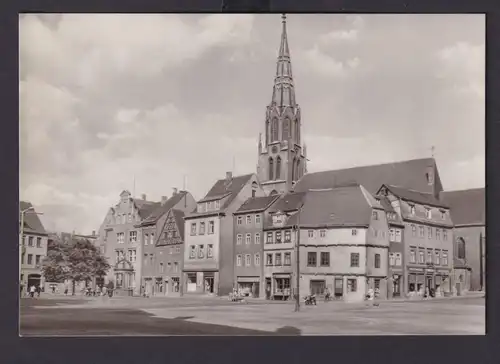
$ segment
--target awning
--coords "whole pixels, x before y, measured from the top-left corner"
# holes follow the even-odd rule
[[[240,283],[247,283],[245,282],[252,283],[256,283],[260,282],[260,281],[259,277],[237,277],[237,282]]]
[[[273,274],[273,277],[276,278],[290,278],[291,276],[291,274]]]

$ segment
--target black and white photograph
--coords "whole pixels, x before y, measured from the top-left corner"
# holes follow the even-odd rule
[[[27,13],[19,15],[19,335],[24,337],[53,336],[286,336],[485,335],[486,278],[485,107],[485,14],[105,14]]]

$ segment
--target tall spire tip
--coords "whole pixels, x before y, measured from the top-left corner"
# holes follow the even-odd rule
[[[286,15],[284,12],[282,15],[282,22],[285,23],[286,21]]]

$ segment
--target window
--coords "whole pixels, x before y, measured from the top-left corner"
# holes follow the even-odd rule
[[[423,238],[424,236],[424,226],[419,226],[419,237]]]
[[[416,211],[415,212],[415,207],[414,205],[410,205],[410,213],[411,215],[415,215]]]
[[[123,244],[124,242],[124,233],[117,233],[117,243],[119,244]]]
[[[251,242],[251,234],[247,233],[246,235],[246,239],[245,243],[248,244],[252,243]]]
[[[307,255],[307,266],[312,267],[316,267],[317,265],[317,253],[315,252],[308,252]]]
[[[241,216],[238,216],[237,219],[237,225],[242,225],[242,221],[243,221]]]
[[[214,221],[209,221],[208,230],[208,234],[214,234]]]
[[[260,233],[256,233],[255,236],[255,244],[259,244],[261,243],[260,238]]]
[[[148,245],[149,235],[150,234],[144,234],[144,245]]]
[[[380,290],[380,279],[375,279],[374,282],[374,286],[375,290]]]
[[[378,220],[378,212],[376,211],[372,211],[372,216],[374,220]]]
[[[254,265],[256,266],[260,266],[260,254],[258,253],[257,252],[254,256]]]
[[[191,245],[190,248],[189,259],[195,259],[196,255],[196,247],[193,245]]]
[[[148,254],[144,254],[144,266],[148,266]],[[118,256],[117,259],[118,261]]]
[[[359,267],[359,253],[351,253],[350,256],[351,263],[351,267]]]
[[[442,253],[442,257],[441,264],[444,265],[448,265],[448,253],[447,251],[443,251]]]
[[[163,262],[160,262],[159,266],[160,268],[160,273],[163,273],[164,271],[164,266]]]
[[[420,250],[419,253],[419,262],[420,264],[424,264],[425,262],[425,255],[423,250]]]
[[[28,245],[29,247],[33,247],[33,238],[34,237],[30,236],[28,238]]]
[[[284,252],[284,265],[286,266],[290,266],[291,264],[291,254],[290,252],[286,252],[285,254]]]
[[[200,222],[199,233],[200,235],[204,235],[205,233],[205,222]]]
[[[441,211],[441,219],[444,220],[446,219],[446,213],[443,211]]]
[[[435,251],[435,258],[434,263],[437,265],[439,265],[440,261],[440,253],[439,251]]]
[[[352,229],[351,234],[353,235],[351,236],[356,236],[357,234],[357,229]]]
[[[402,262],[401,264],[401,253],[396,253],[395,256],[395,265],[397,266],[401,266]]]
[[[149,256],[150,260],[151,267],[152,265],[153,267],[154,259],[154,255],[152,254],[150,254],[150,258]]]
[[[249,225],[251,224],[252,220],[250,215],[247,215],[246,218],[246,224]]]
[[[356,292],[357,290],[357,280],[355,279],[347,279],[347,292]]]
[[[174,251],[174,247],[170,247],[169,252],[170,255],[172,255]]]
[[[178,262],[174,262],[174,272],[178,272]]]
[[[178,244],[176,247],[176,250],[175,250],[178,255],[181,251],[181,248]]]
[[[395,239],[396,242],[400,242],[402,241],[401,238],[401,230],[397,229],[395,231],[396,238]]]
[[[375,254],[374,259],[374,267],[376,268],[380,268],[381,262],[381,258],[380,254],[376,253],[378,254]]]
[[[308,236],[309,238],[313,238],[314,236],[314,230],[308,230]]]
[[[395,255],[394,253],[390,253],[389,256],[389,260],[390,266],[394,266],[395,264]]]
[[[291,232],[290,230],[286,230],[284,234],[284,241],[286,242],[290,242],[291,240]]]
[[[242,257],[239,253],[237,256],[236,262],[237,266],[241,266],[242,262]]]
[[[27,263],[28,265],[32,265],[33,263],[33,254],[28,254],[28,258]]]
[[[432,219],[432,210],[427,208],[426,211],[426,215],[427,219]]]
[[[266,265],[271,266],[272,266],[273,262],[273,255],[271,254],[267,254],[266,257]]]
[[[378,237],[378,230],[373,228],[373,233],[375,237]]]
[[[205,251],[204,250],[204,245],[202,244],[203,245],[199,245],[198,250],[198,258],[204,258]]]
[[[220,209],[220,200],[216,200],[218,201],[215,201],[215,209]]]
[[[269,180],[274,180],[274,162],[272,157],[270,157],[269,160],[269,171],[268,169]]]
[[[255,215],[255,223],[256,225],[260,225],[261,223],[261,216],[262,215],[259,214]]]
[[[395,231],[394,229],[390,229],[390,241],[395,241]]]
[[[410,254],[410,263],[416,263],[416,253],[415,249],[411,249]]]
[[[151,233],[150,236],[150,245],[153,245],[154,243],[154,235],[155,237],[154,233]]]
[[[242,234],[237,234],[237,245],[238,245],[242,244]]]
[[[458,240],[457,238],[457,258],[462,259],[466,259],[465,242],[463,238],[459,238]]]
[[[412,231],[412,236],[416,237],[417,233],[417,230],[415,225],[411,225]]]
[[[191,223],[191,231],[190,235],[196,235],[196,223]]]
[[[41,245],[41,238],[39,237],[37,237],[36,247],[39,248],[43,247]]]
[[[446,241],[447,241],[447,230],[443,230],[443,240]]]
[[[434,262],[433,261],[432,256],[432,250],[428,249],[427,252],[427,261],[425,262],[430,263]]]
[[[278,231],[276,233],[276,243],[280,243],[282,242],[281,239],[281,233],[282,232]]]
[[[245,257],[245,265],[247,266],[251,266],[251,256],[250,254],[246,254]]]
[[[330,252],[321,252],[320,255],[320,265],[323,266],[330,266]]]
[[[281,253],[276,253],[275,256],[275,266],[281,266],[282,264],[282,259],[281,261],[282,256]]]
[[[320,237],[325,237],[326,235],[326,231],[324,230],[320,230]]]
[[[212,258],[213,256],[213,244],[208,244],[207,247],[207,258]]]
[[[273,241],[273,234],[272,232],[268,232],[266,236],[266,243],[272,243]]]
[[[440,229],[436,229],[436,239],[439,240],[441,239],[440,234]]]
[[[35,258],[35,264],[38,265],[40,264],[41,259],[41,255],[36,255]]]
[[[137,231],[130,231],[129,236],[129,241],[130,243],[134,243],[137,242]]]
[[[432,231],[432,227],[427,227],[428,231],[428,238],[431,239],[432,239],[432,234],[433,236]]]
[[[133,249],[129,250],[128,251],[128,260],[131,262],[135,262],[136,260],[136,250],[131,250]]]

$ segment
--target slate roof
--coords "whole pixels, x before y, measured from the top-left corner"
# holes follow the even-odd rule
[[[472,189],[452,191],[445,191],[441,193],[441,197],[450,207],[451,215],[454,225],[461,225],[476,224],[485,225],[486,221],[485,200],[485,188],[475,188],[477,189]]]
[[[363,187],[359,186],[347,186],[326,190],[308,191],[303,198],[304,204],[300,214],[300,226],[369,226],[371,219],[371,214],[372,210],[371,203],[363,191]],[[292,226],[297,224],[298,214],[296,213],[288,219],[286,226]]]
[[[384,185],[388,190],[396,196],[404,200],[405,200],[425,205],[448,208],[449,206],[443,201],[438,199],[431,193],[421,192],[397,186],[389,185]]]
[[[143,219],[147,218],[153,211],[161,205],[161,203],[159,202],[148,201],[140,199],[132,199],[138,211],[140,218]]]
[[[242,213],[250,211],[261,211],[265,210],[275,201],[281,196],[278,195],[272,195],[274,196],[256,197],[252,197],[246,200],[241,207],[234,214]]]
[[[32,212],[26,212],[24,215],[24,222],[23,233],[34,233],[46,235],[48,234],[45,229],[38,215]],[[21,212],[33,206],[30,202],[20,201],[20,207],[19,216],[21,219]]]
[[[436,167],[435,159],[431,158],[416,159],[383,164],[355,167],[346,169],[332,170],[305,174],[294,186],[294,191],[299,192],[306,191],[309,189],[318,189],[331,188],[349,182],[355,182],[365,187],[370,193],[375,194],[383,184],[388,184],[398,186],[402,186],[409,189],[432,193],[434,188],[428,184],[425,173],[427,167],[431,166]],[[438,191],[442,190],[442,186],[437,169],[434,177]]]
[[[152,209],[149,215],[142,221],[140,225],[142,226],[156,223],[158,220],[160,218],[172,208],[176,205],[187,195],[188,191],[179,191],[178,193],[172,196],[166,201],[164,205],[161,205],[161,203],[154,203],[154,205],[149,205]]]
[[[284,212],[292,211],[297,210],[300,206],[306,193],[307,192],[292,192],[284,194],[279,200],[277,200],[270,210],[271,213],[279,211]]]
[[[185,213],[181,210],[173,209],[171,210],[174,216],[177,226],[179,234],[183,242],[184,240],[184,219]]]

